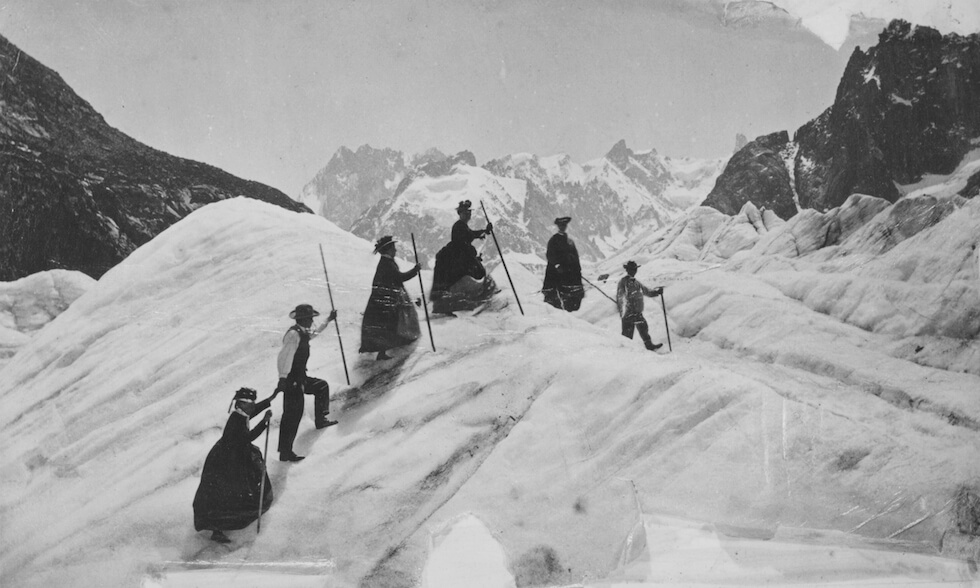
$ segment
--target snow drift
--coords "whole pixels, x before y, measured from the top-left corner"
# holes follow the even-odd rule
[[[51,270],[42,272],[11,282],[0,282],[0,366],[13,356],[17,349],[27,343],[34,334],[65,310],[75,300],[87,291],[96,281],[81,272],[66,270]]]
[[[370,245],[318,217],[293,213],[259,202],[236,198],[202,207],[136,251],[29,341],[0,372],[5,442],[0,457],[0,559],[5,585],[35,586],[178,585],[178,581],[302,586],[303,577],[338,586],[403,586],[455,577],[438,564],[464,534],[500,545],[491,562],[502,580],[523,586],[620,581],[688,581],[682,570],[653,563],[701,542],[686,521],[747,542],[760,554],[760,538],[776,539],[771,554],[791,542],[844,543],[884,555],[863,566],[845,568],[835,579],[879,577],[940,581],[976,578],[963,561],[936,559],[942,539],[956,532],[954,496],[980,479],[980,377],[913,363],[892,352],[894,335],[849,324],[798,293],[816,271],[781,260],[778,273],[745,263],[730,270],[694,260],[643,261],[638,277],[649,285],[665,285],[672,352],[655,354],[620,336],[614,304],[591,288],[580,313],[566,314],[539,301],[540,278],[515,263],[509,268],[527,316],[519,314],[508,289],[484,310],[432,323],[436,353],[424,339],[390,363],[353,355],[376,261]],[[329,308],[317,244],[324,246],[352,382],[347,386],[332,329],[314,341],[310,372],[331,382],[337,426],[316,432],[307,418],[301,426],[296,450],[309,456],[301,464],[268,463],[277,498],[256,537],[254,527],[233,533],[230,547],[214,545],[191,527],[191,503],[205,455],[221,432],[231,394],[242,385],[270,393],[276,381],[275,359],[289,310],[302,301]],[[821,581],[830,563],[802,556],[792,565],[767,566],[766,581]],[[727,579],[748,584],[758,580],[757,564],[730,557]],[[667,339],[656,298],[646,309],[655,341]],[[863,279],[884,281],[888,259],[868,257]],[[942,229],[976,232],[972,217]],[[918,554],[912,568],[887,553]],[[972,205],[959,208],[945,219],[973,213]],[[496,282],[509,283],[498,267]]]

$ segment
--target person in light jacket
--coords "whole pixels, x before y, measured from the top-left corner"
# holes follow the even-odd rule
[[[633,338],[634,329],[639,332],[640,336],[648,350],[654,351],[660,348],[663,344],[654,344],[651,339],[647,322],[643,316],[644,304],[643,296],[652,297],[661,296],[663,292],[663,287],[650,289],[636,279],[635,275],[639,267],[634,261],[630,260],[623,266],[627,273],[620,281],[617,288],[617,306],[621,317],[622,335],[630,339]]]

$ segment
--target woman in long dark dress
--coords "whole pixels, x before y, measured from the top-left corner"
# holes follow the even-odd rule
[[[546,255],[547,263],[542,291],[544,295],[544,301],[557,308],[571,312],[579,310],[581,302],[585,295],[582,280],[580,263],[577,249],[574,243],[568,236],[566,231],[571,218],[566,216],[554,219],[559,232],[550,238],[547,247]]]
[[[243,529],[257,519],[261,485],[265,487],[262,497],[262,512],[267,511],[274,499],[270,479],[266,473],[262,452],[251,443],[267,429],[271,412],[253,429],[249,429],[249,420],[269,407],[276,394],[256,404],[256,390],[242,388],[235,393],[232,411],[225,426],[222,436],[211,449],[204,464],[200,484],[193,502],[195,530],[212,530],[211,540],[226,544],[230,540],[223,531]]]
[[[406,345],[416,340],[420,335],[420,330],[417,311],[403,285],[404,282],[416,276],[422,267],[418,263],[408,272],[401,272],[394,258],[396,253],[395,240],[390,236],[386,236],[377,241],[374,252],[381,254],[372,285],[372,291],[365,309],[362,325],[360,352],[378,352],[377,360],[391,359],[386,350]]]

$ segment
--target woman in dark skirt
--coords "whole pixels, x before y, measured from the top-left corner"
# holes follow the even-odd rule
[[[266,430],[272,413],[268,411],[262,421],[253,429],[249,429],[249,420],[269,407],[276,394],[256,404],[256,390],[242,388],[235,393],[232,411],[225,426],[222,436],[212,448],[205,461],[199,486],[193,502],[195,530],[212,530],[211,540],[227,544],[230,540],[223,531],[243,529],[257,519],[261,488],[264,483],[264,492],[262,496],[262,512],[268,511],[273,499],[271,483],[266,473],[262,452],[251,443]]]
[[[395,240],[390,236],[386,236],[377,241],[374,252],[382,254],[373,281],[371,293],[363,316],[360,352],[378,352],[377,360],[391,359],[386,350],[406,345],[416,340],[420,335],[420,330],[417,311],[403,285],[404,282],[416,276],[422,267],[418,263],[408,272],[401,272],[394,259],[396,251]]]

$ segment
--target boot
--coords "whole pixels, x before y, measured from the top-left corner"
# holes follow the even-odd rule
[[[292,452],[286,453],[280,453],[280,461],[287,462],[297,462],[305,459],[305,456],[299,456]]]
[[[646,349],[650,350],[651,351],[655,351],[662,347],[662,344],[655,344],[651,342],[653,341],[646,341],[645,344]]]
[[[315,425],[317,430],[322,429],[338,424],[338,421],[328,419],[325,414]]]
[[[315,410],[315,425],[316,429],[322,429],[338,423],[337,421],[328,419],[329,409],[329,389],[316,392],[314,400]]]
[[[231,542],[231,539],[224,534],[222,530],[214,530],[211,535],[210,539],[218,543],[226,544]]]

